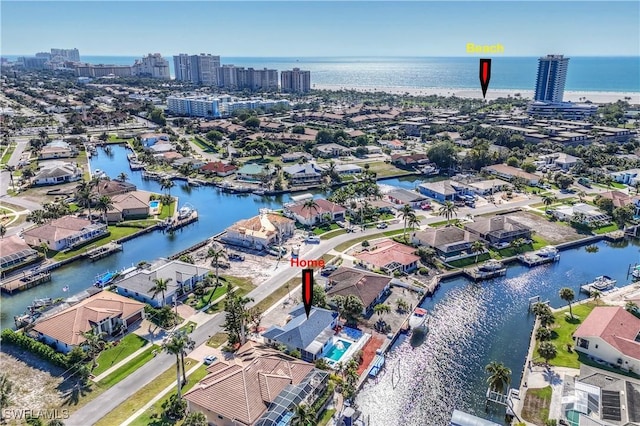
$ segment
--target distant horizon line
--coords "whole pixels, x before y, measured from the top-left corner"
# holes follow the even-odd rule
[[[407,56],[403,55],[337,55],[293,56],[276,56],[228,55],[216,54],[210,53],[214,56],[238,58],[284,58],[288,59],[295,58],[466,58],[479,58],[485,56],[490,56],[496,59],[501,58],[539,58],[547,55],[490,55],[474,54],[437,56],[427,55],[411,55]],[[81,54],[81,56],[101,57],[124,57],[141,58],[145,55],[150,54],[159,53],[164,57],[170,57],[179,55],[181,53],[167,55],[157,52],[148,52],[140,55],[132,54],[95,54],[93,53]],[[574,55],[560,54],[569,58],[622,58],[640,58],[640,56],[632,55],[613,55],[609,54],[581,55]],[[3,53],[0,57],[20,56],[28,57],[32,57],[41,52],[37,52],[32,54],[16,53]],[[196,55],[204,53],[202,51],[198,53],[186,53],[189,55]],[[552,53],[556,55],[561,53]]]

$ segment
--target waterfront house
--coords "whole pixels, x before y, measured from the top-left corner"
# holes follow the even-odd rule
[[[509,181],[513,180],[516,177],[523,179],[528,185],[535,186],[538,184],[541,178],[540,176],[530,173],[526,172],[522,169],[506,165],[507,164],[497,164],[490,166],[484,167],[483,170],[495,175],[502,179]]]
[[[368,247],[353,256],[360,261],[361,265],[369,269],[377,269],[383,272],[390,274],[397,272],[409,273],[418,267],[419,256],[415,255],[416,249],[412,247],[390,240],[384,240],[376,242],[374,246]]]
[[[375,306],[383,301],[392,281],[391,277],[353,268],[340,267],[328,277],[328,282],[329,288],[326,292],[328,299],[339,295],[344,296],[353,295],[359,298],[364,305],[363,316],[372,311]]]
[[[262,336],[268,344],[275,345],[284,345],[288,351],[298,351],[301,355],[302,359],[309,362],[313,362],[322,357],[325,350],[331,343],[334,332],[338,319],[338,313],[333,311],[313,306],[310,311],[308,319],[303,305],[299,304],[289,313],[290,319],[285,325],[281,326],[274,325],[265,331]]]
[[[189,412],[201,412],[206,416],[208,424],[214,424],[220,426],[259,426],[288,424],[297,405],[302,403],[310,407],[327,392],[329,373],[315,368],[313,364],[291,357],[274,349],[249,341],[236,352],[233,358],[221,360],[207,367],[207,375],[190,390],[184,394]],[[318,415],[324,410],[324,406],[317,409]]]
[[[104,195],[111,197],[119,194],[123,194],[132,191],[136,191],[136,185],[125,181],[116,180],[112,180],[107,178],[102,178],[97,181],[96,185],[92,187],[91,191],[94,198],[98,198]]]
[[[599,306],[594,308],[592,312],[582,322],[573,335],[575,342],[575,350],[596,359],[603,360],[624,370],[636,372],[640,371],[640,320],[622,307]]]
[[[226,229],[225,233],[221,238],[226,242],[230,244],[262,250],[274,244],[279,244],[292,236],[295,230],[295,224],[294,220],[272,213],[261,213],[260,215],[247,219],[240,220]]]
[[[465,184],[468,191],[480,196],[484,196],[492,194],[502,191],[511,189],[514,187],[509,183],[499,179],[488,179],[474,182],[470,182]]]
[[[83,333],[93,332],[94,334],[105,333],[109,336],[123,333],[145,317],[144,310],[144,304],[119,295],[109,291],[101,291],[57,313],[45,317],[36,321],[33,329],[37,334],[39,339],[46,343],[55,347],[58,351],[66,353],[77,346],[82,346],[85,339]]]
[[[35,226],[24,231],[23,236],[26,243],[33,247],[40,247],[43,243],[47,245],[49,249],[57,251],[73,248],[99,238],[109,235],[109,231],[106,225],[102,223],[93,223],[89,220],[71,216],[65,216],[40,225]]]
[[[411,168],[421,165],[428,164],[429,162],[428,156],[425,154],[421,154],[394,154],[390,157],[393,164],[400,167]]]
[[[530,240],[532,232],[530,228],[514,220],[506,215],[499,215],[491,217],[485,217],[479,216],[474,218],[474,222],[465,224],[464,229],[478,236],[484,240],[490,245],[498,248],[502,248],[517,239],[521,238],[525,240]]]
[[[173,161],[172,165],[175,169],[185,165],[188,165],[191,170],[197,170],[204,166],[205,162],[199,159],[191,157],[185,157],[181,158],[178,158]]]
[[[6,236],[0,239],[0,272],[4,272],[9,269],[14,269],[35,261],[39,259],[40,257],[37,251],[33,249],[24,241],[16,235]]]
[[[150,147],[159,142],[160,141],[169,141],[170,139],[168,134],[160,133],[144,133],[139,136],[141,142],[144,147]]]
[[[289,217],[304,225],[311,226],[326,219],[329,221],[340,221],[345,219],[345,214],[346,210],[343,206],[321,198],[315,199],[316,207],[306,207],[304,201],[288,204],[284,206],[284,214]]]
[[[152,156],[160,161],[163,161],[172,164],[175,160],[182,159],[183,155],[177,152],[173,151],[169,151],[167,152],[156,154]]]
[[[209,162],[205,164],[200,167],[200,171],[206,175],[215,175],[221,177],[229,176],[235,172],[238,168],[235,166],[230,164],[226,164],[220,161],[214,162]]]
[[[445,180],[441,181],[421,183],[418,187],[420,193],[439,202],[452,201],[461,193],[459,185],[457,182],[449,180]]]
[[[54,185],[77,181],[82,179],[82,170],[76,164],[59,161],[53,161],[45,163],[41,163],[39,171],[37,172],[32,181],[33,185]]]
[[[48,143],[42,147],[39,153],[38,158],[42,160],[50,159],[63,158],[68,158],[76,156],[78,152],[76,148],[68,143],[64,141],[60,140],[56,140]]]
[[[290,185],[311,185],[321,183],[322,177],[323,169],[313,162],[307,162],[309,163],[298,164],[283,168],[283,170],[288,180]]]
[[[631,204],[636,204],[636,200],[640,199],[639,197],[633,197],[626,193],[620,192],[622,191],[613,190],[611,191],[602,192],[597,195],[597,197],[613,200],[612,201],[614,208],[619,207],[624,207]]]
[[[142,269],[137,269],[126,274],[118,279],[115,284],[117,293],[123,296],[130,297],[139,301],[158,307],[169,304],[175,301],[176,292],[180,289],[185,292],[192,290],[196,283],[204,280],[207,275],[212,271],[208,268],[191,264],[177,260],[160,259],[146,268]],[[164,300],[161,293],[154,295],[152,290],[155,279],[170,279],[164,294]]]
[[[397,209],[401,209],[404,205],[408,205],[414,208],[418,208],[424,203],[428,201],[427,197],[415,191],[411,191],[406,189],[399,188],[391,191],[386,194],[388,201],[394,204]]]
[[[136,191],[138,190],[112,196],[112,202],[113,208],[107,211],[107,222],[111,223],[118,222],[125,220],[136,219],[146,219],[149,215],[149,205],[151,193],[144,191]]]
[[[563,221],[570,221],[580,219],[580,222],[587,225],[594,224],[598,222],[605,223],[610,222],[610,217],[601,211],[597,207],[584,203],[576,203],[578,204],[561,206],[551,210],[552,215],[557,219]]]
[[[451,261],[468,257],[475,256],[471,249],[473,242],[480,240],[480,237],[466,230],[461,229],[455,226],[448,226],[441,228],[431,228],[413,233],[412,238],[412,243],[433,248],[443,261]]]
[[[330,144],[319,145],[315,147],[315,149],[320,157],[325,158],[334,158],[342,156],[349,155],[352,151],[350,148],[340,145],[333,143],[328,143]]]
[[[620,183],[628,185],[633,186],[638,182],[640,182],[640,169],[636,168],[634,169],[630,169],[622,171],[614,172],[610,173],[610,175],[614,181]]]
[[[173,144],[169,142],[160,141],[156,143],[146,149],[156,155],[171,152],[175,150],[175,148]]]
[[[353,164],[340,164],[335,166],[335,170],[340,176],[353,175],[362,173],[363,168],[357,165]]]
[[[252,182],[260,182],[265,176],[273,174],[273,170],[269,169],[259,164],[253,163],[247,163],[237,170],[236,175],[237,180]]]

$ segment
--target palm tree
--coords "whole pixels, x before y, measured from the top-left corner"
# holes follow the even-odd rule
[[[305,404],[300,404],[295,407],[294,416],[291,423],[291,426],[313,426],[316,422],[316,414],[313,409],[313,408]]]
[[[581,203],[582,201],[583,203],[585,196],[586,198],[587,193],[581,190],[577,192],[577,195]]]
[[[627,301],[625,304],[625,310],[627,310],[629,312],[636,311],[638,308],[638,304],[633,301]]]
[[[538,353],[545,361],[547,365],[551,359],[555,358],[557,354],[557,347],[553,343],[546,341],[540,343],[538,349]]]
[[[180,359],[182,353],[185,349],[185,341],[182,337],[180,332],[176,333],[172,333],[166,341],[162,345],[163,350],[167,352],[176,356],[176,363],[177,385],[177,395],[178,399],[181,399],[181,391],[180,368],[181,364]]]
[[[96,201],[96,209],[97,209],[103,213],[103,220],[106,225],[107,222],[107,212],[114,207],[112,201],[112,200],[109,196],[103,195]]]
[[[42,242],[39,246],[43,253],[46,259],[47,255],[48,257],[49,248],[48,244],[46,242]]]
[[[439,214],[440,216],[444,216],[447,220],[447,226],[449,226],[450,219],[454,216],[458,217],[457,216],[457,209],[458,209],[453,202],[449,201],[445,201],[445,203],[441,206],[439,210]]]
[[[571,288],[565,287],[559,291],[559,295],[561,299],[567,302],[569,307],[570,313],[571,318],[573,318],[571,301],[572,302],[573,301],[575,297],[575,293],[574,292]]]
[[[165,293],[168,287],[169,282],[171,282],[172,278],[156,278],[153,280],[154,286],[150,290],[152,293],[152,298],[155,298],[156,295],[161,294],[162,298],[162,306],[166,305],[165,304]]]
[[[599,290],[595,289],[593,289],[590,291],[590,295],[593,299],[596,304],[598,304],[602,294]]]
[[[522,238],[518,238],[512,241],[511,240],[510,246],[517,252],[515,253],[519,253],[521,249],[525,244],[525,240]]]
[[[373,311],[380,316],[384,315],[382,314],[387,314],[391,312],[391,308],[388,304],[384,304],[380,303],[382,304],[378,304],[374,307]]]
[[[307,199],[303,204],[303,209],[307,209],[311,214],[311,210],[314,210],[317,214],[319,206],[317,203],[315,199]]]
[[[542,201],[544,205],[548,208],[550,205],[554,204],[557,200],[557,198],[555,196],[551,195],[546,195],[542,197]]]
[[[0,376],[0,419],[3,419],[4,410],[11,404],[12,383],[9,379],[6,373],[2,373]]]
[[[122,182],[124,182],[128,180],[128,175],[124,172],[120,172],[122,173],[118,174],[117,179],[118,180]]]
[[[205,258],[212,258],[211,265],[216,267],[215,268],[216,284],[220,283],[219,282],[219,270],[220,260],[228,260],[228,255],[224,247],[211,246],[208,250]]]
[[[97,333],[93,330],[81,333],[85,340],[82,345],[87,347],[87,352],[91,358],[92,362],[92,371],[96,366],[96,359],[99,354],[102,350],[106,348],[107,343],[104,339],[106,333],[103,332]]]
[[[410,216],[407,222],[407,224],[411,230],[414,230],[416,228],[418,228],[421,222],[421,221],[415,214],[411,216]]]
[[[3,238],[5,235],[7,231],[7,229],[5,225],[4,224],[0,224],[0,238]]]
[[[195,342],[189,336],[185,328],[182,330],[178,330],[179,337],[183,340],[183,349],[180,354],[181,365],[183,378],[183,384],[187,383],[186,371],[185,367],[184,358],[188,350],[193,350],[195,347]]]
[[[479,254],[483,253],[485,249],[485,245],[482,241],[478,240],[472,243],[471,248],[472,253],[476,253],[475,263],[479,262],[478,261]]]
[[[401,210],[400,210],[404,223],[403,234],[403,238],[406,242],[406,232],[407,224],[409,220],[412,216],[415,218],[415,214],[413,209],[409,204],[405,204]]]
[[[493,361],[485,367],[485,371],[491,375],[487,378],[487,382],[491,390],[501,394],[504,393],[505,388],[508,387],[511,381],[511,377],[512,371],[502,363]]]
[[[9,165],[8,164],[5,168],[9,173],[10,180],[10,184],[13,188],[14,184],[14,180],[13,173],[15,170],[15,166]]]
[[[188,414],[182,424],[184,426],[207,426],[208,424],[206,416],[202,412],[195,411]]]
[[[172,189],[175,185],[175,184],[172,180],[168,179],[163,179],[161,182],[161,190],[167,190],[167,194],[170,195],[171,187]]]

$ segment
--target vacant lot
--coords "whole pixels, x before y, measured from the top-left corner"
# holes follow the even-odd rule
[[[552,390],[550,386],[544,388],[534,389],[529,389],[526,394],[522,413],[522,417],[529,422],[538,425],[544,425],[549,416],[549,408],[552,394]]]
[[[509,217],[522,224],[534,230],[536,234],[540,236],[550,244],[558,244],[564,242],[576,240],[585,236],[578,234],[575,229],[570,226],[557,222],[551,222],[542,216],[526,211],[520,211],[508,215]]]

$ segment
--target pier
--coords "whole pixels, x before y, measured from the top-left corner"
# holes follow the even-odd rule
[[[190,215],[185,218],[181,219],[177,218],[170,222],[166,229],[169,232],[171,232],[188,225],[197,221],[198,221],[198,212],[194,210]]]
[[[30,274],[23,277],[12,280],[2,284],[0,287],[0,290],[6,293],[11,294],[17,291],[25,290],[36,286],[42,283],[47,282],[51,280],[51,271],[35,271]]]
[[[95,248],[87,252],[87,255],[90,260],[93,261],[101,259],[113,253],[123,250],[123,245],[115,242],[111,242],[103,246]]]

